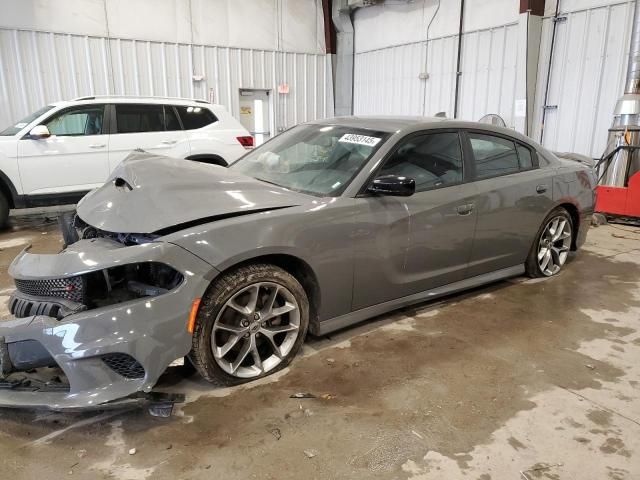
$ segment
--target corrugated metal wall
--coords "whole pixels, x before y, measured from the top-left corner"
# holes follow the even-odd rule
[[[560,12],[567,19],[558,23],[549,84],[547,107],[542,143],[551,150],[576,152],[600,158],[604,150],[615,104],[623,92],[628,56],[631,26],[633,15],[633,1],[625,1],[617,4],[570,12]],[[540,141],[545,90],[551,46],[553,20],[546,17],[543,21],[543,32],[540,57],[540,66],[537,87],[534,139]]]
[[[396,46],[355,54],[354,91],[354,113],[359,114],[377,114],[432,115],[442,110],[452,117],[454,108],[456,62],[457,58],[457,34],[422,42]],[[510,126],[513,121],[513,109],[515,96],[517,28],[515,23],[494,28],[465,33],[463,37],[459,118],[477,120],[487,113],[496,113],[501,115]],[[426,81],[418,78],[421,72],[427,72],[430,77]]]
[[[277,131],[304,121],[333,115],[333,101],[331,59],[328,55],[270,51],[94,37],[9,29],[0,29],[0,128],[9,125],[48,102],[88,95],[147,95],[213,99],[215,103],[225,104],[235,116],[239,118],[239,88],[271,89],[275,96],[273,117]],[[277,94],[277,85],[287,83],[290,89],[289,94]],[[204,76],[202,81],[192,80],[193,74]]]
[[[503,118],[508,126],[514,126],[514,110],[516,90],[517,32],[517,24],[511,24],[500,27],[466,34],[463,37],[462,50],[461,85],[459,103],[459,117],[466,120],[476,121],[486,114],[498,114]]]

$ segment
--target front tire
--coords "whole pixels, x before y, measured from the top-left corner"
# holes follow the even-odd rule
[[[550,212],[545,219],[537,234],[527,259],[526,266],[527,274],[531,277],[549,277],[555,275],[560,272],[566,261],[572,244],[574,228],[573,221],[568,212],[563,207],[559,207]]]
[[[9,215],[9,204],[7,199],[2,192],[0,194],[0,229],[4,229],[8,227],[9,221],[8,223]]]
[[[309,302],[303,287],[292,275],[277,266],[266,264],[258,264],[241,267],[224,275],[214,283],[204,296],[197,316],[189,358],[199,373],[209,382],[223,386],[243,383],[269,375],[287,366],[299,351],[304,341],[309,326]]]

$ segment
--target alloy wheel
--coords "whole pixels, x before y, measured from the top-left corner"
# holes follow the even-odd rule
[[[541,272],[546,276],[551,276],[557,273],[562,267],[566,261],[571,246],[572,236],[572,228],[571,223],[568,218],[560,215],[549,220],[540,238],[537,255],[538,264]]]
[[[252,284],[235,293],[222,307],[214,323],[211,336],[211,347],[216,362],[227,374],[242,378],[252,378],[276,368],[291,351],[298,337],[300,328],[300,308],[293,294],[285,286],[272,282],[261,282]]]

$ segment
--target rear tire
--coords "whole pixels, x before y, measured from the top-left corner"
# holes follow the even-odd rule
[[[213,284],[203,297],[197,316],[189,359],[196,369],[207,381],[220,386],[236,385],[267,376],[287,366],[299,351],[304,341],[309,326],[309,302],[303,287],[291,274],[276,266],[267,264],[258,264],[241,267],[225,274]]]
[[[526,262],[526,272],[532,278],[553,276],[560,272],[566,261],[572,245],[574,233],[574,227],[572,219],[569,213],[563,207],[558,207],[548,214],[537,233]]]
[[[8,227],[9,221],[9,211],[10,209],[8,201],[4,194],[0,192],[0,229],[4,229]]]

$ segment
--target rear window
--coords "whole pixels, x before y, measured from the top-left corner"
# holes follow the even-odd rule
[[[189,130],[198,129],[211,124],[217,121],[216,117],[208,108],[196,106],[177,106],[176,109],[178,110],[184,129]]]

